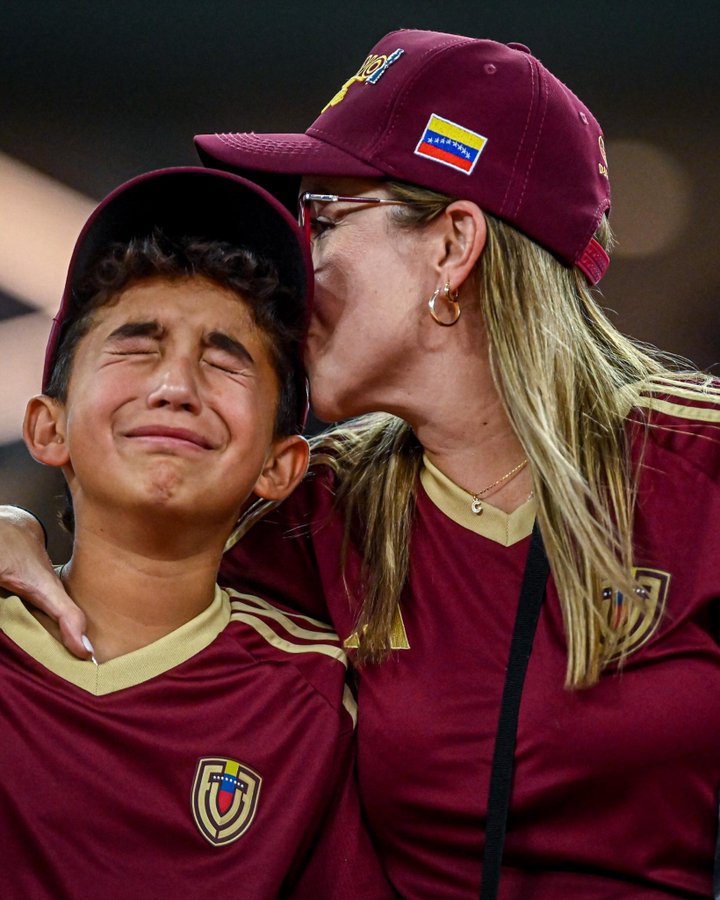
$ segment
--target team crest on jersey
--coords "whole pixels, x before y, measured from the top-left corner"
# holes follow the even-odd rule
[[[338,91],[322,110],[322,114],[329,108],[338,104],[344,99],[350,87],[355,83],[376,84],[392,64],[396,62],[404,53],[403,49],[398,48],[389,54],[370,54],[366,59],[356,74],[346,81]]]
[[[223,757],[205,757],[198,760],[192,790],[192,808],[194,819],[201,834],[214,846],[222,846],[237,840],[251,825],[257,809],[262,780],[259,774],[238,761]]]
[[[645,567],[633,567],[632,573],[639,586],[638,592],[639,602],[629,603],[622,593],[605,586],[602,592],[603,610],[611,627],[619,636],[618,651],[629,652],[638,648],[650,637],[664,608],[672,575],[664,571]]]

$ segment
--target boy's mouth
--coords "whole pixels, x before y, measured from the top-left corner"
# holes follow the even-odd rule
[[[205,450],[215,449],[214,445],[203,435],[189,429],[157,425],[148,425],[132,429],[125,433],[125,437],[133,439],[145,439],[159,443],[176,443],[180,445],[190,444]]]

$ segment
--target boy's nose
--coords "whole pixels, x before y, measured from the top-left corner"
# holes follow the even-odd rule
[[[167,406],[192,412],[199,412],[200,402],[196,375],[191,364],[187,360],[177,359],[166,359],[156,373],[148,395],[148,406],[155,408]]]

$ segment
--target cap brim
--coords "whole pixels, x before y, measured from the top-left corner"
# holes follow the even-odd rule
[[[387,177],[386,173],[360,160],[343,150],[307,134],[216,133],[195,136],[195,146],[203,164],[212,166],[250,178],[278,198],[286,207],[294,210],[301,177],[317,175],[340,177],[381,178]]]

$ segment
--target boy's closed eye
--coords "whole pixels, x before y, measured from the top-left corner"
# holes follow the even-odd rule
[[[142,355],[148,355],[158,352],[159,348],[159,344],[157,340],[150,338],[133,338],[131,339],[125,339],[108,348],[107,352],[113,355],[119,356]]]
[[[207,349],[204,354],[205,361],[213,367],[230,374],[239,374],[254,368],[255,363],[251,354],[242,343],[222,332],[211,332],[206,339]]]
[[[106,342],[106,352],[114,356],[150,355],[159,352],[161,343],[167,332],[157,321],[125,323],[110,334]],[[212,331],[203,340],[204,346],[202,356],[203,361],[214,368],[232,375],[246,372],[254,367],[255,360],[244,344],[224,332]]]
[[[158,322],[139,322],[135,323],[127,323],[114,330],[109,336],[106,342],[106,349],[108,353],[115,355],[123,355],[148,354],[156,352],[159,348],[159,342],[164,334],[164,330]]]

